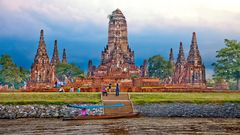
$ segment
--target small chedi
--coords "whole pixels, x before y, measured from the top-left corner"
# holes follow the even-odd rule
[[[122,12],[118,9],[114,11],[113,11],[111,15],[109,15],[108,39],[108,43],[107,45],[102,52],[101,59],[101,63],[97,68],[93,65],[92,60],[89,60],[88,69],[88,77],[96,77],[94,78],[101,77],[106,78],[125,79],[129,79],[132,77],[143,77],[147,76],[147,72],[146,67],[142,68],[141,69],[136,66],[134,60],[134,51],[129,48],[128,40],[127,23],[125,17]]]
[[[31,67],[31,71],[30,78],[29,82],[27,84],[27,88],[30,89],[44,89],[53,88],[55,83],[57,80],[56,74],[55,71],[55,67],[60,61],[58,50],[57,40],[55,40],[54,44],[54,48],[53,55],[51,61],[51,63],[47,52],[46,45],[44,39],[44,32],[45,31],[41,30],[40,35],[40,39],[39,44],[36,55],[35,54],[34,62]],[[67,63],[66,51],[64,48],[63,58],[62,62],[65,63]]]
[[[66,49],[64,47],[63,52],[63,54],[62,63],[67,64],[67,60]]]
[[[55,40],[54,45],[54,50],[51,62],[51,64],[56,65],[59,63],[60,63],[60,59],[59,55],[58,50],[57,40]]]
[[[42,29],[40,33],[40,38],[39,45],[37,50],[37,54],[35,55],[34,62],[31,67],[31,75],[30,80],[27,87],[31,89],[38,88],[49,88],[53,87],[55,80],[56,82],[55,72],[55,68],[53,63],[57,60],[52,60],[52,62],[51,64],[47,53],[46,45],[44,39],[44,32]]]
[[[196,34],[197,33],[193,32],[192,40],[189,53],[187,60],[185,60],[184,52],[182,42],[180,42],[179,52],[178,55],[176,63],[174,61],[172,48],[170,51],[170,61],[174,67],[174,72],[172,77],[168,83],[173,84],[179,84],[192,85],[201,87],[205,87],[206,86],[205,67],[203,63],[202,62],[201,56],[198,48]]]

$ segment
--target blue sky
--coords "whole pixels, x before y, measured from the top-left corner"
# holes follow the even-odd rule
[[[0,55],[6,53],[11,55],[17,64],[29,69],[33,61],[38,45],[40,29],[44,29],[45,33],[45,39],[47,46],[49,56],[52,56],[54,40],[58,39],[59,51],[62,56],[63,47],[67,49],[67,53],[68,61],[75,63],[86,70],[88,60],[92,59],[94,64],[98,65],[100,61],[100,54],[107,42],[108,15],[117,8],[121,9],[126,18],[128,25],[129,45],[135,52],[135,60],[137,65],[141,65],[143,60],[157,54],[164,56],[167,60],[170,48],[174,49],[175,58],[177,57],[179,42],[182,41],[185,49],[185,56],[188,55],[192,34],[193,31],[197,32],[198,43],[204,64],[206,65],[208,77],[213,73],[211,65],[215,60],[216,51],[224,46],[224,38],[240,40],[240,1],[236,0],[167,0],[135,0],[50,0],[46,1],[40,0],[0,0]]]

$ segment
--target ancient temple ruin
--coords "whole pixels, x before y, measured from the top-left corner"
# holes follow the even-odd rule
[[[139,67],[135,66],[134,51],[129,46],[128,40],[127,23],[124,15],[118,8],[109,15],[108,32],[108,42],[101,54],[101,62],[99,66],[95,66],[92,60],[88,60],[88,72],[86,78],[77,78],[75,83],[70,83],[68,87],[85,87],[87,92],[98,91],[104,86],[106,86],[110,83],[114,85],[119,82],[122,91],[133,91],[140,92],[147,91],[172,90],[183,90],[190,89],[195,90],[195,88],[200,89],[205,89],[206,87],[205,67],[202,60],[198,47],[196,33],[193,32],[190,50],[187,59],[185,59],[184,51],[182,41],[180,44],[178,56],[175,63],[174,58],[172,47],[169,54],[169,61],[173,67],[173,72],[172,76],[165,80],[160,81],[161,78],[152,78],[148,77],[148,61],[144,60],[143,64]],[[53,55],[50,63],[44,39],[44,32],[41,30],[39,45],[31,70],[31,77],[27,87],[32,88],[52,88],[57,78],[55,76],[55,67],[60,61],[58,51],[57,42],[55,39]],[[64,49],[61,62],[67,64],[67,58],[66,49]]]
[[[93,65],[92,60],[89,60],[88,67],[88,77],[100,77],[109,78],[124,79],[128,79],[134,77],[138,77],[145,76],[147,75],[146,70],[146,64],[142,69],[145,71],[141,71],[141,69],[135,65],[134,58],[134,51],[130,49],[128,42],[128,38],[127,23],[125,17],[122,12],[118,9],[114,10],[111,15],[109,15],[108,39],[108,43],[107,45],[102,52],[101,59],[101,63],[97,68]]]
[[[173,73],[172,82],[174,84],[180,84],[193,85],[203,87],[206,85],[205,67],[203,63],[202,64],[202,59],[198,47],[196,34],[197,33],[193,32],[191,45],[190,48],[189,54],[187,60],[185,60],[184,52],[182,42],[180,42],[180,44],[178,56],[177,60],[175,64],[174,75]]]
[[[55,76],[55,69],[54,64],[51,64],[47,53],[46,46],[44,39],[44,32],[45,31],[41,30],[40,35],[40,39],[39,44],[36,55],[35,54],[34,62],[31,67],[31,73],[30,80],[27,85],[28,85],[27,87],[31,89],[38,88],[52,88],[56,79]]]

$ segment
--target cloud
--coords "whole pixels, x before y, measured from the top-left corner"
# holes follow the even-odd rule
[[[147,29],[150,28],[169,31],[173,31],[179,27],[199,27],[207,29],[213,29],[217,31],[233,32],[240,35],[240,21],[235,21],[240,19],[240,10],[238,6],[240,2],[239,0],[233,0],[229,1],[225,0],[181,0],[182,1],[176,0],[150,0],[152,1],[144,0],[117,0],[90,0],[50,0],[46,1],[40,0],[0,0],[0,7],[1,11],[0,16],[2,18],[0,24],[5,27],[1,29],[1,34],[9,34],[7,35],[15,34],[20,35],[27,32],[24,30],[28,29],[27,34],[31,35],[33,30],[44,28],[54,33],[58,30],[53,29],[52,25],[56,28],[63,28],[71,30],[73,34],[83,30],[87,23],[100,27],[108,23],[107,15],[117,8],[121,9],[127,18],[128,24],[131,29],[131,32],[142,32]]]
[[[131,48],[135,50],[136,62],[138,65],[142,64],[142,60],[156,54],[162,54],[167,60],[169,48],[174,48],[174,53],[176,58],[178,52],[179,42],[183,41],[185,52],[185,56],[187,57],[190,45],[193,30],[197,32],[198,42],[203,60],[210,72],[211,68],[211,64],[214,60],[216,51],[224,46],[223,40],[226,38],[239,40],[240,30],[240,15],[239,0],[171,0],[90,0],[13,0],[0,0],[0,41],[0,52],[11,53],[17,61],[19,58],[13,55],[17,55],[25,59],[18,63],[30,67],[35,53],[38,42],[40,29],[45,29],[45,38],[51,57],[54,39],[58,39],[60,54],[63,48],[67,48],[70,62],[75,62],[81,66],[87,67],[87,59],[93,59],[95,64],[99,63],[101,52],[107,41],[108,15],[117,8],[121,9],[127,20],[129,36],[129,43]]]

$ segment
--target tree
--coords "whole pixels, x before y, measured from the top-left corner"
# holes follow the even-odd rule
[[[173,71],[173,68],[170,62],[165,60],[164,59],[163,57],[159,55],[157,55],[150,57],[148,61],[149,65],[148,69],[149,71],[149,76],[152,77],[158,77],[162,79],[164,79],[172,75]]]
[[[74,64],[68,64],[60,63],[56,65],[56,70],[57,78],[61,81],[65,81],[65,79],[72,81],[79,77],[82,78],[84,77],[84,73],[79,67]]]
[[[19,88],[23,86],[25,81],[27,81],[29,78],[29,71],[21,67],[20,68],[13,62],[11,57],[8,55],[2,55],[0,58],[0,66],[1,64],[0,73],[0,81],[1,85],[6,85],[10,86],[14,88]]]
[[[216,55],[217,60],[216,63],[213,63],[215,74],[216,77],[221,77],[228,80],[232,79],[237,81],[237,89],[240,90],[240,42],[239,42],[235,40],[231,40],[225,39],[225,45],[228,47],[223,48],[218,51],[217,52],[217,57]]]

